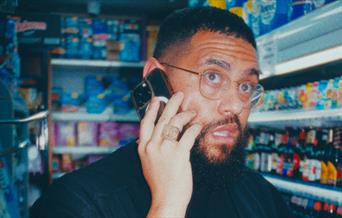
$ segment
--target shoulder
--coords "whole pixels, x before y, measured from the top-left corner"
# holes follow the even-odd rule
[[[286,204],[282,196],[278,190],[267,180],[259,173],[252,170],[245,168],[244,172],[238,185],[238,189],[244,196],[248,198],[252,201],[255,200],[255,205],[259,205],[257,207],[265,213],[264,217],[273,217],[288,218],[292,217],[291,211]]]
[[[119,149],[103,159],[92,164],[86,167],[76,171],[68,174],[57,180],[56,182],[66,184],[70,186],[75,186],[82,187],[91,188],[99,192],[106,191],[107,188],[113,190],[113,187],[122,188],[122,186],[126,186],[133,183],[142,176],[140,162],[137,152],[137,147],[136,143],[132,143]]]
[[[75,214],[85,214],[77,217],[98,217],[95,213],[99,213],[98,207],[103,206],[111,201],[117,201],[114,196],[118,195],[122,195],[130,189],[135,189],[140,184],[144,183],[144,180],[141,169],[140,162],[137,152],[137,143],[133,143],[121,148],[111,154],[105,158],[89,166],[66,175],[54,181],[53,183],[36,203],[35,203],[31,212],[45,214],[51,211],[57,214],[66,210]],[[63,213],[60,217],[69,217]],[[49,215],[48,217],[54,217]],[[40,217],[36,215],[35,217]]]

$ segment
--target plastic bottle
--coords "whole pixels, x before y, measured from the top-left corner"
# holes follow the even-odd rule
[[[312,0],[292,0],[289,12],[289,18],[291,21],[296,19],[302,16],[307,14],[313,10],[314,8],[314,6]]]
[[[277,1],[275,0],[261,0],[260,3],[261,11],[260,15],[261,19],[261,24],[260,28],[261,30],[261,34],[264,34],[269,32],[287,23],[288,21],[288,11],[289,5],[288,0]]]

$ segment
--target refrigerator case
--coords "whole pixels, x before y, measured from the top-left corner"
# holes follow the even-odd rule
[[[28,131],[28,124],[31,122],[35,122],[38,126],[37,141],[33,143],[43,148],[47,143],[47,130],[43,129],[47,127],[47,112],[41,112],[32,116],[28,117],[28,111],[25,105],[18,95],[14,98],[10,93],[7,85],[0,80],[0,165],[0,218],[25,218],[29,217],[28,210],[29,210],[28,195],[29,186],[28,155],[28,146],[30,143]]]

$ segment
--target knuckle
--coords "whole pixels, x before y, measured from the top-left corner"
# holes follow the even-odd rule
[[[158,122],[162,123],[166,123],[167,121],[167,120],[166,116],[161,116]]]

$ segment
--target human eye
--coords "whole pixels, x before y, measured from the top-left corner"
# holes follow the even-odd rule
[[[254,92],[256,85],[250,82],[242,82],[244,83],[240,83],[239,86],[239,92],[245,95],[250,95]]]
[[[221,85],[224,79],[223,77],[220,73],[213,71],[208,71],[206,72],[202,75],[204,80],[206,83],[207,84],[213,86],[217,86]]]

